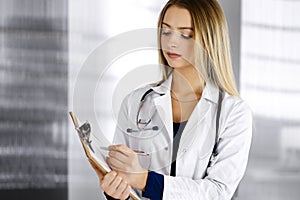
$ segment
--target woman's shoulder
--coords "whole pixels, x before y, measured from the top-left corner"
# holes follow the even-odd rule
[[[222,104],[222,107],[225,109],[221,109],[227,111],[226,113],[229,114],[243,113],[243,114],[252,116],[252,112],[249,106],[245,100],[244,100],[240,97],[228,94],[229,93],[225,93]]]
[[[246,138],[251,138],[252,132],[252,126],[253,118],[251,109],[245,101],[239,97],[227,94],[225,94],[222,104],[222,107],[220,117],[220,122],[221,124],[220,128],[224,131],[222,135],[223,139],[225,137],[232,138],[232,136],[242,135]]]

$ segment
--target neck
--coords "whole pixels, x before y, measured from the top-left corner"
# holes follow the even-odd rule
[[[199,100],[201,96],[203,88],[201,79],[198,71],[192,66],[188,66],[190,67],[185,67],[181,69],[174,69],[172,76],[173,76],[172,80],[171,93],[172,97],[176,98],[177,99],[195,99]]]

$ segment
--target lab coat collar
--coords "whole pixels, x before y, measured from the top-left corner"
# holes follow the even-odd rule
[[[161,94],[165,94],[154,99],[155,105],[157,106],[158,112],[162,120],[163,118],[164,124],[167,130],[170,139],[172,142],[173,136],[173,124],[172,109],[170,93],[172,80],[172,74],[168,79],[159,85],[157,86],[153,86],[150,88],[157,93]],[[206,84],[202,94],[201,100],[199,101],[194,110],[185,129],[190,129],[190,124],[196,124],[204,119],[210,107],[209,101],[215,104],[217,104],[218,100],[218,88],[210,81],[209,80]]]
[[[216,104],[218,103],[218,99],[219,95],[218,90],[219,90],[217,86],[211,81],[207,81],[201,97],[207,100]],[[171,89],[172,78],[172,74],[168,77],[169,78],[160,84],[151,87],[156,93],[163,94],[169,93]]]
[[[207,81],[204,89],[202,94],[202,98],[206,99],[207,100],[216,104],[218,103],[219,93],[219,88],[211,81]]]
[[[172,75],[170,75],[167,80],[163,81],[162,83],[151,87],[151,90],[152,88],[154,92],[161,94],[165,94],[170,92],[171,88],[172,79]]]

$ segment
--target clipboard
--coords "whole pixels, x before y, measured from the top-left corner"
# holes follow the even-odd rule
[[[87,122],[81,126],[79,126],[78,122],[73,112],[69,112],[69,113],[79,137],[81,143],[87,158],[91,161],[100,172],[104,175],[111,171],[107,164],[100,160],[96,155],[91,145],[91,141],[89,141],[89,138],[90,130],[86,130],[86,133],[85,131],[86,127],[90,127],[88,122]],[[134,200],[140,200],[140,199],[134,190],[131,190],[130,197]]]

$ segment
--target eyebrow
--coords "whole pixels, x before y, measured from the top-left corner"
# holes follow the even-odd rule
[[[193,31],[194,29],[191,27],[177,27],[177,29],[182,30],[184,29],[188,29]],[[169,27],[170,29],[171,27],[172,26],[164,22],[162,22],[162,25],[165,25]]]

